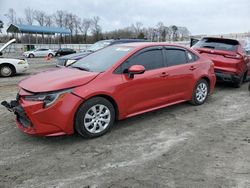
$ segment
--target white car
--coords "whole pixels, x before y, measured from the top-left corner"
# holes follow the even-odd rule
[[[22,59],[18,59],[10,58],[0,57],[0,77],[6,77],[13,76],[15,74],[22,73],[28,70],[29,66],[29,65],[27,61]],[[2,51],[6,48],[11,44],[15,42],[17,40],[13,39],[11,40],[5,44],[0,48],[0,56],[2,55]]]
[[[46,49],[43,48],[34,50],[30,51],[27,51],[23,53],[23,56],[30,58],[39,57],[44,57],[49,56],[47,57],[52,57],[56,55],[56,52],[50,49]]]

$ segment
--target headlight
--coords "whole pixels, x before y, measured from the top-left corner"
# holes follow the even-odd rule
[[[24,100],[31,101],[43,101],[44,103],[44,107],[48,107],[55,103],[57,100],[67,93],[69,93],[73,90],[71,89],[66,89],[68,90],[56,91],[58,92],[43,93],[27,96],[24,97]]]
[[[65,67],[66,66],[68,66],[74,63],[75,62],[77,61],[75,60],[67,60],[66,63]]]
[[[27,63],[23,60],[22,60],[17,63],[19,64],[25,64]]]

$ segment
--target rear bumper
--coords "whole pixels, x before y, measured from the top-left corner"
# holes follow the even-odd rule
[[[240,81],[240,76],[230,73],[219,72],[215,71],[215,76],[216,74],[217,81],[232,82],[236,82]]]

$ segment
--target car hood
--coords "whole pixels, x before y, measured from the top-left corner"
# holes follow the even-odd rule
[[[70,88],[86,84],[98,76],[101,73],[83,71],[73,68],[59,68],[61,69],[56,68],[58,69],[53,69],[39,73],[35,75],[29,77],[21,81],[19,84],[20,87],[28,91],[36,93],[53,91]]]
[[[6,43],[0,48],[0,52],[1,52],[11,44],[16,42],[16,39],[12,39]]]
[[[57,58],[60,60],[63,60],[61,59],[66,60],[70,60],[68,59],[73,60],[78,60],[92,53],[93,52],[82,52],[78,53],[71,54]]]

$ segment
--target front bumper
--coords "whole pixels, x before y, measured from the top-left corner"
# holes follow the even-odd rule
[[[21,131],[31,135],[46,136],[56,136],[68,134],[74,134],[74,116],[80,104],[83,102],[81,98],[69,93],[64,95],[61,99],[51,106],[44,109],[43,102],[37,101],[25,101],[22,97],[18,97],[17,100],[12,101],[9,103],[4,100],[1,104],[4,106],[10,111],[14,112],[16,116],[16,120],[17,126]]]
[[[238,82],[240,80],[240,76],[230,73],[221,72],[219,71],[215,71],[215,76],[216,74],[217,81],[232,82]]]
[[[16,68],[16,73],[21,73],[26,72],[29,68],[29,64],[27,63],[25,64],[18,65],[14,68]]]

